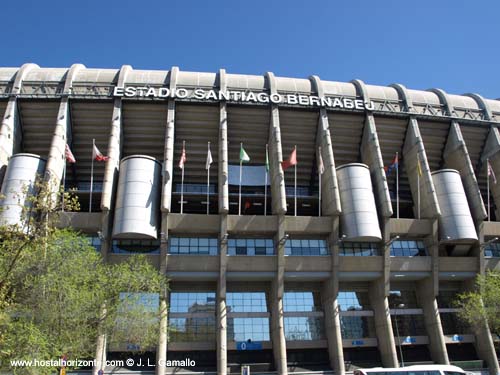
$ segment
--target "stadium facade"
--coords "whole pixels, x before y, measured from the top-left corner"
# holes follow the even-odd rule
[[[368,85],[357,79],[349,83],[323,81],[315,75],[307,79],[277,77],[271,72],[258,76],[231,74],[222,69],[216,73],[184,72],[175,67],[167,71],[134,70],[130,65],[117,69],[89,69],[79,64],[66,68],[42,68],[30,63],[18,68],[0,68],[0,167],[4,193],[31,180],[38,171],[57,184],[76,189],[83,211],[64,214],[61,223],[86,233],[108,262],[118,262],[143,252],[171,282],[168,296],[156,296],[156,304],[170,307],[159,321],[160,342],[147,355],[158,360],[193,359],[199,371],[236,372],[241,364],[252,364],[253,371],[333,370],[340,375],[354,366],[397,366],[401,362],[434,362],[479,361],[494,374],[499,372],[495,340],[486,323],[471,328],[459,322],[453,302],[456,294],[472,287],[475,276],[500,267],[500,249],[494,239],[500,235],[497,206],[500,202],[500,133],[500,102],[475,94],[451,95],[439,89],[418,92],[397,84],[386,87]],[[132,355],[140,349],[130,343],[112,348],[101,335],[97,343],[96,360]],[[92,141],[110,159],[93,163]],[[66,143],[73,152],[76,163],[65,161]],[[2,220],[16,221],[15,210],[9,210]],[[295,150],[290,169],[281,163]],[[173,370],[157,365],[157,375]],[[243,163],[240,156],[242,147],[250,160]],[[183,146],[186,159],[181,161]]]

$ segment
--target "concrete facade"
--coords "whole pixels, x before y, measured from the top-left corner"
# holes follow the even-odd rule
[[[182,72],[177,66],[167,71],[138,71],[127,65],[118,70],[88,69],[78,63],[67,69],[46,69],[30,63],[18,69],[0,68],[0,180],[11,156],[19,152],[34,152],[48,160],[45,175],[57,189],[66,167],[66,185],[74,183],[84,206],[89,196],[82,186],[88,182],[92,139],[96,138],[110,159],[96,167],[94,179],[103,185],[95,194],[101,211],[62,214],[61,227],[70,226],[101,239],[101,253],[108,262],[121,262],[133,255],[115,253],[112,229],[120,160],[135,153],[153,156],[162,163],[159,254],[148,254],[152,264],[171,281],[171,291],[210,287],[215,294],[215,339],[209,342],[170,342],[169,329],[168,292],[160,297],[159,342],[155,350],[157,360],[165,361],[173,353],[206,352],[216,354],[216,372],[223,375],[233,371],[237,343],[229,338],[234,313],[229,309],[227,297],[242,282],[251,291],[253,282],[266,293],[269,307],[262,317],[269,317],[269,340],[262,341],[262,351],[272,350],[272,368],[281,375],[294,371],[296,358],[310,350],[325,353],[329,369],[343,375],[363,350],[373,350],[382,366],[399,367],[401,354],[417,346],[430,354],[416,360],[446,364],[457,361],[456,347],[470,343],[492,375],[499,372],[498,359],[486,321],[483,329],[454,341],[445,332],[439,298],[451,285],[457,292],[469,287],[474,276],[489,269],[500,269],[500,262],[484,256],[484,242],[500,234],[500,224],[495,221],[500,198],[499,186],[491,183],[491,201],[488,207],[486,165],[488,159],[496,175],[500,177],[500,102],[476,96],[448,95],[441,90],[415,91],[396,84],[390,87],[369,86],[358,80],[347,83],[322,81],[316,75],[306,79],[275,77],[271,71],[262,76],[231,75],[222,69],[217,73]],[[382,235],[377,254],[370,256],[349,256],[345,250],[336,166],[357,162],[369,167]],[[447,208],[439,206],[431,172],[444,168],[458,169],[479,240],[468,244],[440,242],[438,223]],[[323,338],[299,341],[287,337],[286,319],[291,316],[284,301],[287,291],[301,288],[321,294],[321,311],[302,316],[323,318],[324,326]],[[264,166],[264,144],[268,144],[269,170],[267,196],[245,192],[243,215],[237,215],[236,188],[230,177],[231,168],[238,164],[239,144],[243,142],[253,165]],[[207,141],[213,144],[214,163],[208,192],[187,194],[183,215],[179,213],[180,170],[178,164],[183,139],[187,137],[186,189],[206,186],[205,162]],[[171,254],[169,246],[170,237],[217,237],[219,250],[216,255]],[[229,254],[228,238],[272,238],[275,254],[248,256]],[[328,244],[328,256],[287,254],[287,240],[319,238]],[[374,318],[374,336],[351,340],[342,336],[347,316]],[[370,310],[356,313],[342,310],[339,294],[358,288],[369,295]],[[396,238],[423,241],[427,251],[426,256],[391,256],[391,243]],[[394,316],[406,315],[422,318],[425,334],[408,335],[406,340],[394,331]],[[308,193],[300,193],[298,215],[294,217],[293,168],[284,170],[282,164],[295,144],[298,150],[297,181]],[[394,171],[386,176],[383,168],[392,162],[396,151],[399,157],[401,215],[397,218]],[[392,291],[412,289],[418,306],[399,307],[391,304]],[[110,355],[104,334],[97,341],[96,357],[100,362]],[[220,99],[182,95],[196,89],[224,94]],[[72,168],[63,162],[66,142],[75,153],[78,162]],[[143,95],[114,95],[115,89],[139,88],[144,91]],[[146,93],[163,88],[180,94],[170,97]],[[266,94],[269,101],[248,99],[253,94]],[[324,168],[319,187],[318,167],[320,155]],[[155,373],[163,375],[172,370],[158,366]],[[267,216],[262,215],[262,204],[268,204]],[[239,92],[238,100],[230,92]],[[209,204],[209,216],[203,212]]]

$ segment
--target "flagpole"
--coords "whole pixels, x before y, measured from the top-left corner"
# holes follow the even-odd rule
[[[93,179],[94,161],[94,155],[95,139],[93,139],[92,153],[91,164],[91,172],[90,191],[90,196],[89,209],[89,213],[92,212],[92,207],[93,189]]]
[[[297,216],[297,163],[295,163],[294,168],[294,216]],[[295,155],[297,158],[296,151],[296,145],[294,147],[295,151]]]
[[[490,166],[489,159],[487,159],[487,196],[488,214],[488,221],[490,221]]]
[[[264,195],[264,216],[267,216],[267,187],[268,175],[267,166],[268,148],[268,144],[266,144],[266,157],[265,176],[265,181],[264,190],[265,188]]]
[[[65,154],[64,161],[63,177],[63,181],[62,198],[62,204],[61,211],[64,211],[65,198],[64,193],[65,195],[65,188],[66,170],[66,156]]]
[[[399,163],[398,152],[396,152],[396,158],[397,162],[396,167],[396,201],[397,215],[398,220],[399,218]]]
[[[180,213],[183,214],[183,198],[184,180],[184,170],[185,166],[183,161],[181,173],[181,200]],[[181,155],[181,157],[182,159],[185,151],[185,141],[183,141],[183,147]]]
[[[321,198],[322,182],[322,172],[318,167],[318,186],[319,190],[318,195],[318,216],[321,216]],[[321,147],[319,147],[318,150],[318,161],[321,157],[322,159],[321,152]]]
[[[420,219],[420,174],[421,168],[418,153],[417,155],[417,164],[418,162],[417,169],[417,212],[417,218]]]
[[[208,164],[207,167],[208,167],[207,170],[207,215],[209,215],[209,186],[210,176],[210,164],[206,163]],[[208,154],[210,151],[210,142],[208,142],[207,159],[208,161]]]
[[[240,166],[239,183],[239,193],[238,210],[238,215],[241,215],[241,194],[242,176],[242,159],[240,154]],[[242,143],[240,143],[240,151],[242,148]]]

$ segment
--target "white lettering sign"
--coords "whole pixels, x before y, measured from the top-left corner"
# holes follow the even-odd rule
[[[228,91],[224,92],[216,90],[209,90],[200,88],[192,89],[179,88],[171,90],[167,88],[139,87],[132,86],[128,87],[114,87],[113,96],[118,97],[132,98],[136,97],[147,98],[156,98],[163,99],[167,98],[178,99],[188,99],[214,101],[245,102],[249,103],[298,105],[303,106],[324,107],[344,109],[369,110],[374,110],[374,105],[372,101],[367,102],[360,99],[333,97],[325,97],[321,98],[313,95],[295,94],[269,94],[264,92],[240,91]]]

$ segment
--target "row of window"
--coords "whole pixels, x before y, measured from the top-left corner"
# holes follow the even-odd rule
[[[170,237],[168,251],[171,254],[194,255],[218,255],[219,242],[217,238],[181,237]],[[267,238],[241,238],[241,239],[228,239],[228,255],[275,255],[275,250],[274,240]],[[326,239],[289,239],[285,245],[285,254],[295,256],[313,256],[328,255],[330,251]],[[112,245],[112,252],[124,254],[140,253],[159,254],[160,250],[160,240],[113,240]],[[379,244],[370,242],[344,242],[340,243],[340,256],[373,256],[380,255]],[[391,245],[391,256],[424,256],[428,254],[422,241],[410,240],[396,240]],[[89,237],[89,243],[99,251],[101,247],[101,241],[99,237]],[[492,243],[485,251],[485,254],[497,254],[488,256],[500,256],[500,244],[496,251]]]

